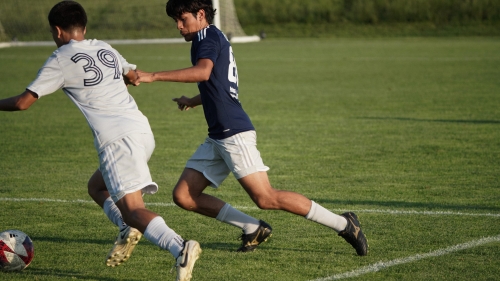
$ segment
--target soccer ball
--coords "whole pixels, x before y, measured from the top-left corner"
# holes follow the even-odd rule
[[[22,270],[28,266],[32,260],[34,256],[34,251],[32,241],[28,235],[21,231],[17,230],[7,230],[0,233],[0,270],[5,271],[18,271]]]

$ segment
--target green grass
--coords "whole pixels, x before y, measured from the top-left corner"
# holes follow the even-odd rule
[[[129,89],[141,108],[148,117],[155,133],[157,147],[150,163],[152,175],[161,188],[157,195],[144,197],[150,208],[163,216],[169,225],[185,238],[199,240],[204,251],[195,268],[193,280],[311,280],[358,270],[377,263],[403,259],[500,234],[500,67],[500,38],[395,38],[391,39],[329,39],[267,40],[257,43],[234,45],[240,77],[240,100],[257,128],[259,147],[265,163],[270,166],[269,177],[275,188],[298,191],[336,213],[352,210],[358,213],[370,245],[369,256],[361,257],[331,230],[288,213],[258,210],[231,175],[218,190],[207,191],[273,225],[274,236],[254,253],[242,254],[233,252],[238,246],[238,229],[172,206],[171,191],[186,161],[206,136],[206,126],[201,108],[179,113],[171,99],[183,95],[193,96],[198,92],[194,84],[157,83]],[[27,269],[19,273],[0,273],[0,280],[175,280],[175,274],[168,274],[174,258],[144,239],[126,264],[117,268],[106,268],[104,258],[118,232],[86,193],[86,182],[97,166],[97,158],[85,120],[75,106],[60,92],[41,99],[26,112],[0,113],[0,181],[0,229],[16,228],[27,232],[35,243],[35,259]],[[496,280],[500,274],[500,242],[495,242],[381,269],[352,278],[358,280]],[[22,93],[54,47],[0,49],[1,98]],[[189,66],[189,44],[168,45],[115,46],[127,59],[145,70],[171,69]]]

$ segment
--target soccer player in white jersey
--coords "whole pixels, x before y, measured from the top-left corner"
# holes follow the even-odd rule
[[[283,210],[306,218],[331,228],[355,248],[358,255],[366,255],[368,246],[356,215],[350,211],[338,216],[311,200],[295,192],[274,189],[269,182],[267,174],[268,167],[264,165],[256,146],[256,132],[248,116],[243,109],[238,98],[238,73],[234,54],[232,48],[225,35],[215,26],[211,24],[215,13],[211,0],[169,0],[166,9],[168,15],[175,20],[178,29],[186,41],[192,41],[191,60],[193,66],[185,69],[149,73],[138,71],[139,79],[136,84],[142,82],[164,81],[179,82],[198,82],[199,94],[191,98],[183,96],[174,100],[182,111],[202,104],[208,127],[208,136],[205,141],[190,158],[173,191],[174,202],[181,207],[235,226],[243,230],[242,244],[238,251],[243,252],[252,251],[271,235],[272,229],[270,225],[263,221],[252,217],[234,208],[224,201],[203,192],[207,186],[218,187],[227,176],[232,172],[243,188],[260,209],[271,210]]]
[[[146,208],[142,198],[143,193],[155,193],[159,188],[152,180],[148,166],[148,161],[155,147],[155,141],[148,120],[139,110],[135,101],[128,92],[124,79],[129,82],[137,80],[136,66],[128,63],[116,50],[102,40],[85,40],[87,17],[84,9],[79,3],[72,1],[62,1],[54,6],[49,13],[48,18],[53,39],[58,48],[48,59],[39,71],[36,78],[23,93],[0,101],[0,110],[5,111],[26,110],[39,99],[60,89],[66,94],[83,113],[94,136],[94,144],[99,156],[99,167],[89,180],[88,189],[91,196],[104,210],[109,219],[121,229],[114,246],[106,260],[108,266],[115,266],[128,259],[132,250],[143,234],[149,240],[163,249],[167,250],[176,258],[177,280],[187,281],[191,279],[193,267],[201,252],[200,244],[193,240],[185,241],[173,230],[167,226],[163,218]]]

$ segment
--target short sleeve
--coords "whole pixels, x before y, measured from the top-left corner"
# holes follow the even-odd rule
[[[210,59],[215,64],[217,61],[218,55],[220,51],[220,46],[217,35],[215,33],[209,33],[210,36],[209,36],[201,41],[200,41],[196,57],[199,61],[199,59],[205,59],[203,58]]]
[[[45,63],[39,71],[37,76],[35,80],[28,85],[27,89],[37,94],[39,98],[43,96],[48,95],[60,89],[64,86],[64,79],[63,74],[60,67],[58,63],[56,54],[53,54]]]
[[[120,60],[121,62],[122,67],[123,75],[125,75],[131,70],[136,70],[137,66],[134,64],[130,64],[122,55],[117,52]]]

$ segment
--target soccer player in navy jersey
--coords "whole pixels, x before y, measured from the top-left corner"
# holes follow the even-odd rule
[[[156,72],[146,72],[138,70],[139,80],[135,83],[161,81],[198,83],[199,94],[191,98],[184,96],[173,99],[181,110],[186,110],[202,104],[208,127],[208,137],[187,162],[184,170],[173,191],[174,202],[180,207],[224,222],[242,229],[242,244],[238,251],[243,252],[253,251],[257,246],[271,236],[272,228],[268,223],[250,216],[234,208],[227,203],[203,192],[209,185],[216,189],[231,172],[258,207],[267,210],[282,210],[299,215],[333,229],[356,249],[357,255],[366,255],[368,246],[356,215],[350,212],[339,215],[333,213],[311,200],[295,192],[274,189],[270,184],[266,171],[270,169],[265,166],[256,145],[256,132],[249,117],[243,109],[238,97],[238,73],[234,54],[230,43],[222,31],[212,24],[215,13],[211,0],[169,0],[166,6],[167,15],[175,20],[178,29],[186,41],[192,42],[191,51],[192,67],[176,70]]]

